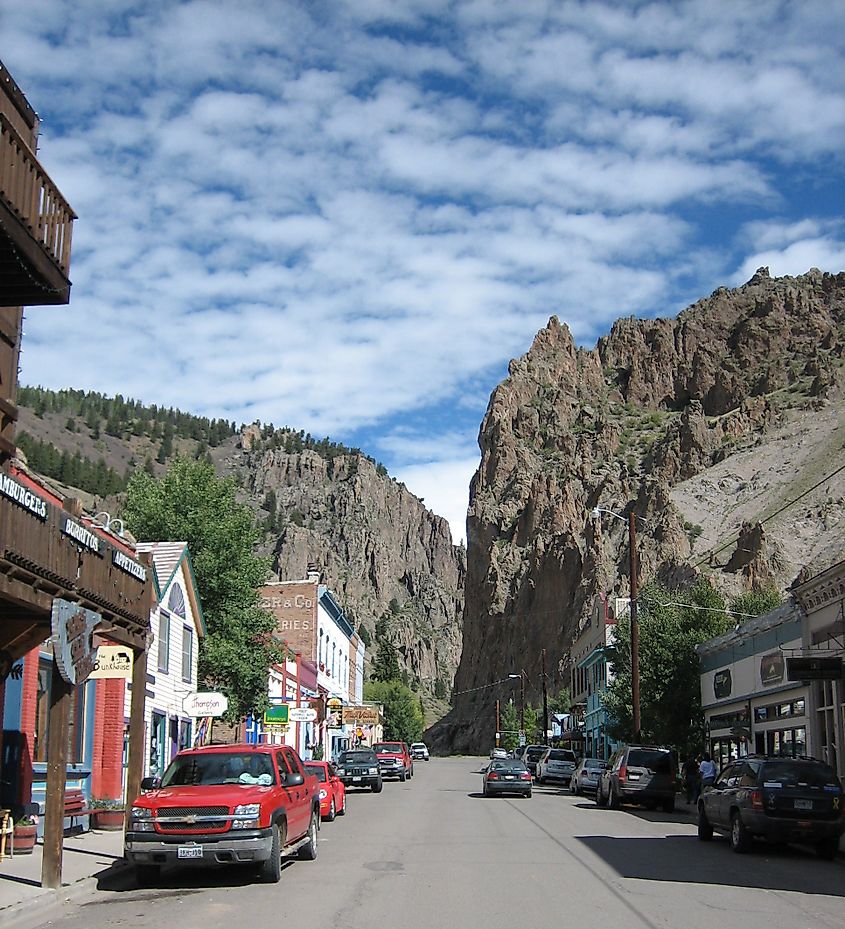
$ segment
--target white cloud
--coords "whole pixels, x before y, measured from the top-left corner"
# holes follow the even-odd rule
[[[453,542],[466,542],[466,518],[469,499],[469,483],[479,463],[479,456],[465,458],[430,461],[408,466],[400,466],[395,469],[395,476],[402,481],[417,495],[423,498],[426,506],[449,521]]]
[[[838,43],[845,11],[817,0],[796,4],[715,0],[637,3],[466,0],[374,0],[323,7],[305,2],[241,0],[236,17],[224,0],[149,5],[136,0],[38,0],[4,10],[4,60],[44,119],[40,158],[76,210],[71,306],[28,310],[23,381],[89,388],[244,421],[257,418],[347,440],[351,435],[412,481],[468,479],[478,422],[473,420],[513,356],[523,353],[553,312],[568,323],[578,342],[589,344],[619,315],[667,313],[730,279],[745,280],[760,263],[781,274],[845,266],[839,217],[825,192],[842,182],[845,121]],[[68,380],[66,357],[92,358]]]

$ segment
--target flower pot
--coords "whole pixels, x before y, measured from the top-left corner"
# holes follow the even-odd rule
[[[15,855],[32,853],[35,845],[37,829],[36,825],[21,825],[15,824],[12,840],[12,844]]]
[[[93,825],[95,829],[107,831],[115,831],[123,829],[124,823],[124,810],[97,810],[92,814],[93,818]]]

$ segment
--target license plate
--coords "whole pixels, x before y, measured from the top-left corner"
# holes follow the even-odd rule
[[[812,800],[796,799],[794,802],[794,808],[802,810],[812,810],[813,806]]]
[[[629,774],[628,777],[631,780],[638,780],[640,779],[640,775],[638,774]]]
[[[360,776],[353,776],[352,779],[353,782],[360,782],[362,779],[362,777]]]
[[[199,859],[203,857],[203,847],[198,845],[196,846],[180,846],[177,850],[177,859]]]
[[[512,780],[516,779],[514,775],[506,775],[504,779],[507,780]]]

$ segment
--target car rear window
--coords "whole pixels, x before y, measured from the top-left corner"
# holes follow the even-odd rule
[[[551,750],[549,754],[549,760],[570,762],[575,763],[576,761],[576,757],[574,753],[568,750]]]
[[[528,760],[535,761],[540,759],[545,753],[546,749],[543,747],[539,747],[535,748],[529,748],[526,753],[526,757]]]
[[[403,752],[402,745],[399,743],[375,743],[372,750],[377,753],[383,753],[402,754]]]
[[[505,759],[497,759],[491,762],[489,769],[497,771],[507,771],[513,773],[520,773],[528,770],[526,766],[520,761]]]
[[[665,750],[633,749],[628,753],[627,765],[635,767],[644,767],[656,773],[670,773],[672,768],[672,760],[671,753]]]
[[[763,779],[764,785],[775,784],[782,787],[792,787],[807,786],[820,788],[840,786],[837,776],[831,768],[821,763],[804,763],[785,760],[781,761],[767,762],[763,768]]]
[[[308,773],[316,775],[319,782],[327,782],[326,770],[324,766],[320,765],[310,765],[306,763],[305,768]]]

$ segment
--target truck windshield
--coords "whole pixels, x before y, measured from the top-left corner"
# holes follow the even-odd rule
[[[176,757],[166,771],[162,779],[161,787],[233,784],[249,784],[263,786],[272,785],[276,780],[269,754],[208,752],[206,753],[187,753]]]

